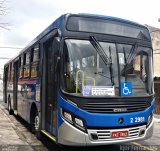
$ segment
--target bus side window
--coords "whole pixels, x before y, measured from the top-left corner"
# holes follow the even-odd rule
[[[30,60],[30,53],[28,52],[24,54],[23,62],[24,64],[23,63],[24,67],[23,68],[24,78],[28,78],[30,74],[30,64],[29,66]]]
[[[19,78],[22,78],[23,76],[23,62],[22,57],[19,57]]]
[[[11,64],[9,64],[8,77],[8,81],[12,80],[11,79]]]
[[[6,76],[8,76],[8,80],[9,82],[13,82],[13,69],[14,71],[13,67],[13,63],[11,62],[9,65],[8,75]]]
[[[10,78],[11,82],[13,82],[13,78],[14,70],[13,63],[11,63],[11,77]]]
[[[39,60],[40,56],[39,49],[39,44],[37,44],[31,51],[31,78],[37,78],[39,75]]]

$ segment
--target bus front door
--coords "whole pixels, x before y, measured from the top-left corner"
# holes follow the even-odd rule
[[[44,98],[42,104],[42,129],[44,128],[47,132],[54,136],[56,136],[56,101],[56,95],[55,91],[56,87],[55,80],[55,71],[54,54],[53,43],[53,39],[49,39],[51,40],[46,41],[43,46],[44,50],[44,64],[43,68],[44,70],[43,81],[42,96]],[[45,105],[45,109],[44,107]]]

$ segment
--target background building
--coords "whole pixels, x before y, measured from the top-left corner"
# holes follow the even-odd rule
[[[153,61],[154,73],[154,77],[160,77],[160,66],[159,68],[160,64],[160,29],[158,28],[153,27],[148,25],[146,25],[148,28],[149,29],[152,41],[153,49]]]
[[[156,100],[155,105],[155,113],[160,114],[160,29],[158,28],[153,27],[148,25],[146,25],[148,28],[149,29],[152,41],[153,51],[153,60],[154,76],[154,88]]]

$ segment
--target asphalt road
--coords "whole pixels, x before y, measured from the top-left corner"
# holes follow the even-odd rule
[[[0,120],[5,116],[5,117],[8,121],[8,123],[4,120],[6,124],[1,123],[4,121],[0,122],[0,145],[1,145],[0,149],[4,151],[14,151],[21,150],[25,151],[29,150],[42,151],[46,151],[50,150],[57,151],[83,151],[112,151],[160,151],[160,116],[156,116],[154,129],[154,133],[152,137],[150,139],[143,141],[134,142],[121,144],[93,147],[85,147],[81,148],[73,147],[60,147],[53,142],[51,140],[44,136],[42,140],[42,141],[37,140],[37,138],[30,131],[29,125],[22,119],[20,117],[12,115],[9,115],[5,105],[1,99],[0,102]],[[8,126],[8,130],[13,133],[12,138],[10,137],[11,135],[6,132],[6,136],[4,132],[6,129],[6,125]],[[2,98],[2,93],[0,88],[0,98]],[[1,134],[3,130],[3,137],[2,135],[3,141],[1,139]],[[12,141],[9,144],[8,141]]]

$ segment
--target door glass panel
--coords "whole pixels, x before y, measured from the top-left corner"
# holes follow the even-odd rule
[[[50,133],[54,135],[55,135],[56,131],[55,129],[56,127],[56,108],[55,103],[56,105],[55,101],[56,103],[55,96],[55,89],[54,72],[54,51],[52,45],[52,41],[51,41],[46,44],[46,130]]]

